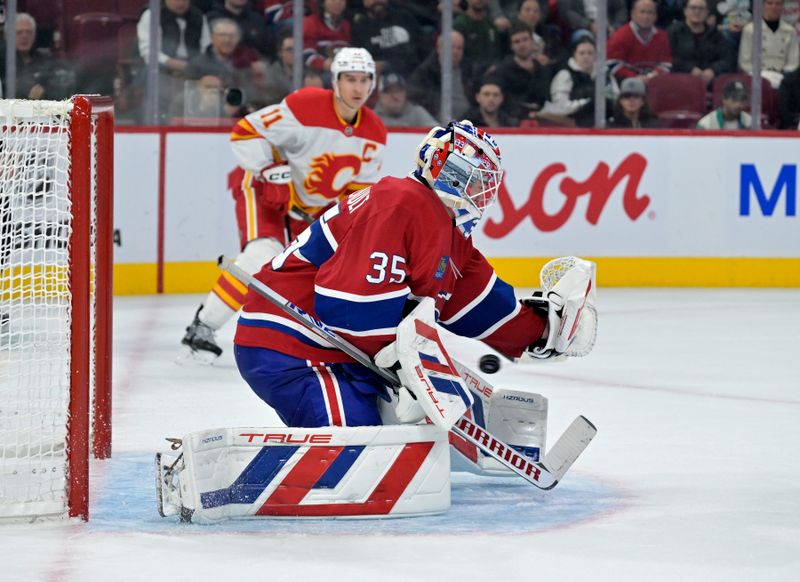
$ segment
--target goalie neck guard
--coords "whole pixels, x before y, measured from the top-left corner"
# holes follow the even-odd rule
[[[458,122],[452,122],[445,127],[434,127],[420,144],[417,153],[415,176],[429,185],[444,204],[453,213],[455,225],[465,237],[469,236],[485,212],[495,201],[502,177],[500,151],[494,139],[487,133],[473,126],[471,122],[465,120]]]
[[[369,94],[371,95],[376,86],[376,67],[373,59],[368,51],[362,48],[344,47],[336,52],[330,67],[333,87],[336,96],[339,97],[339,89],[338,85],[339,75],[343,73],[352,72],[365,73],[370,77],[371,81]]]

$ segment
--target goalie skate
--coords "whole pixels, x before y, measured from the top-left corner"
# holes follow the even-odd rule
[[[183,507],[179,475],[185,468],[183,457],[183,452],[179,454],[167,464],[162,453],[156,453],[155,457],[156,471],[156,485],[157,507],[158,512],[161,517],[167,517],[180,514],[181,521],[189,522],[191,518],[191,511]]]

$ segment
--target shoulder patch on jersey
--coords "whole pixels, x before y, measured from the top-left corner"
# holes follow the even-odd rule
[[[442,256],[438,263],[437,268],[434,275],[434,280],[442,280],[445,276],[450,257],[448,256]]]

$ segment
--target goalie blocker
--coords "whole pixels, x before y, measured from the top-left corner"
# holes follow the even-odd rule
[[[413,426],[339,427],[307,429],[293,428],[227,428],[192,433],[184,437],[173,459],[156,454],[159,513],[163,516],[180,515],[182,520],[197,523],[211,523],[230,518],[287,517],[387,517],[418,516],[442,513],[450,507],[450,462],[446,432],[429,425]]]

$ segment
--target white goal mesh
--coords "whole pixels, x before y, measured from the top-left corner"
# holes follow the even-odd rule
[[[89,168],[79,169],[73,163],[74,138],[72,128],[73,102],[0,101],[0,518],[66,514],[69,500],[71,457],[88,449],[87,435],[78,446],[69,443],[68,431],[78,424],[69,416],[74,369],[73,352],[77,341],[89,343],[89,354],[93,354],[92,333],[76,339],[72,332],[74,272],[82,268],[92,280],[95,253],[92,249],[88,264],[78,264],[70,253],[75,226],[73,181],[80,172],[89,172],[91,187],[89,209],[92,216],[92,231],[96,231],[95,138],[90,138],[91,153]],[[93,381],[94,357],[84,373]],[[89,311],[92,322],[95,312],[93,299]]]

